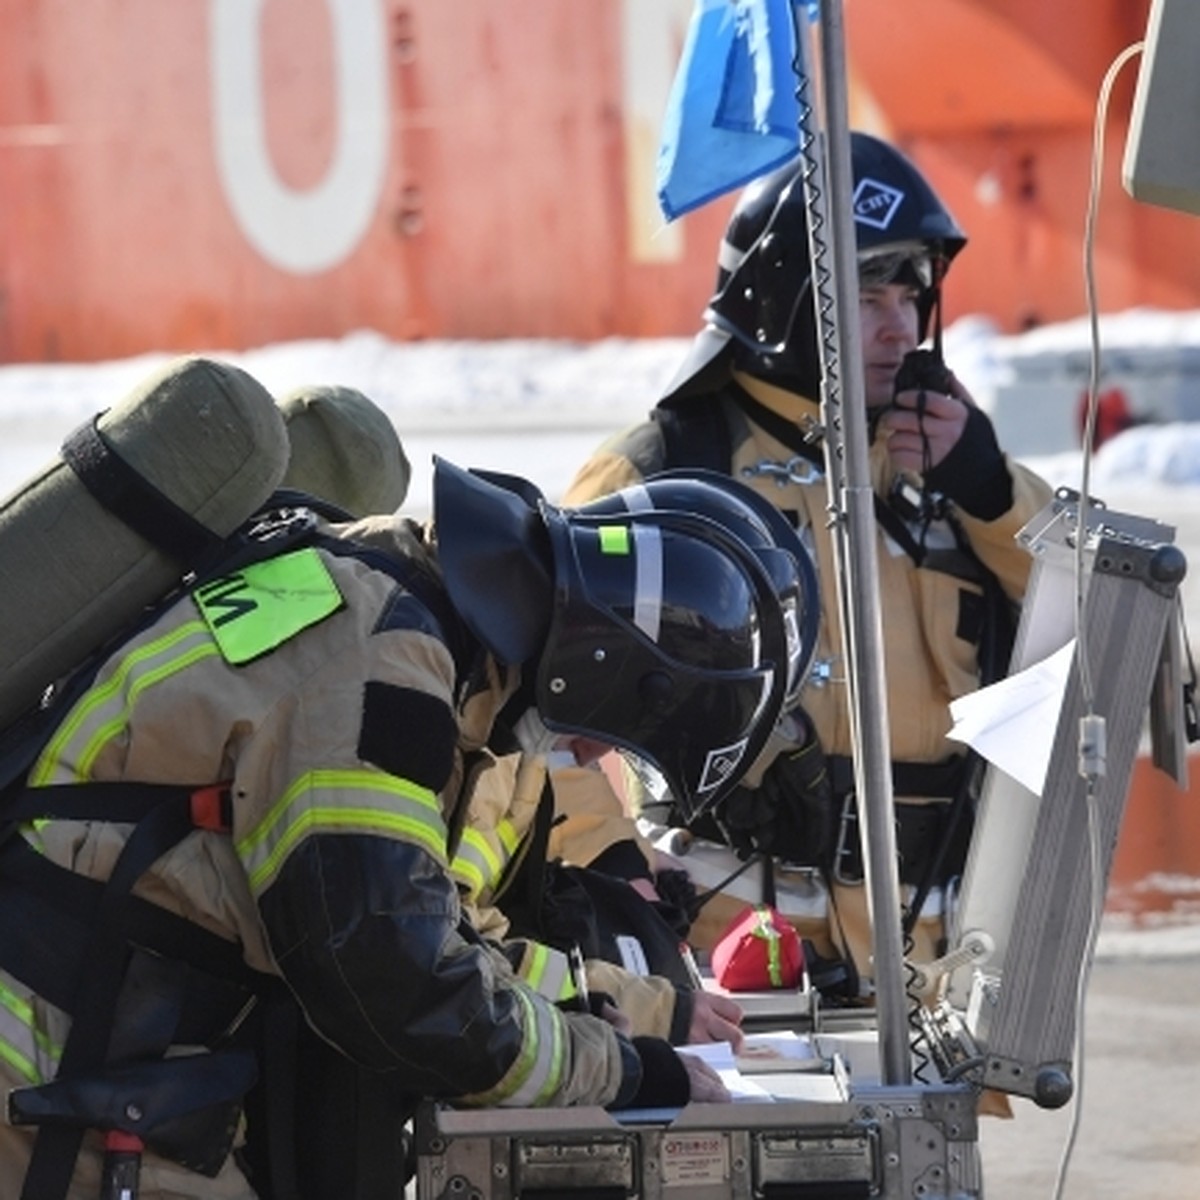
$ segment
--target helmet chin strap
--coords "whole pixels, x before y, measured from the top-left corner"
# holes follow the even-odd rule
[[[940,249],[932,255],[933,278],[930,286],[933,296],[931,310],[932,332],[932,348],[939,361],[944,361],[943,348],[942,293],[942,283],[945,277],[949,261]]]

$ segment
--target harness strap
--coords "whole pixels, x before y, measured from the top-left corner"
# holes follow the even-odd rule
[[[105,790],[93,796],[91,819],[97,819],[97,800],[117,810],[142,812],[124,846],[108,880],[98,887],[87,936],[68,1010],[73,1018],[63,1049],[55,1082],[65,1083],[99,1073],[108,1060],[118,998],[130,959],[130,927],[134,922],[131,889],[154,862],[193,831],[191,791],[185,788],[131,787],[130,798],[124,802],[108,785],[92,785]],[[52,1124],[38,1129],[20,1200],[59,1200],[67,1193],[85,1130],[83,1126]],[[54,788],[54,799],[60,811],[76,813],[87,803],[88,786]],[[29,820],[37,810],[37,789],[31,789],[12,803],[11,812]]]
[[[417,599],[436,620],[444,642],[454,662],[458,679],[465,679],[478,654],[478,645],[469,635],[465,625],[452,606],[444,590],[430,574],[412,561],[402,561],[360,543],[319,535],[313,542],[330,553],[340,557],[353,557],[397,581]]]
[[[898,796],[916,796],[951,800],[957,793],[965,772],[965,759],[960,756],[954,756],[937,763],[895,761],[891,763],[894,794]],[[847,755],[827,755],[826,762],[831,785],[835,798],[840,801],[855,791],[854,760]]]
[[[120,457],[99,431],[97,416],[71,433],[60,447],[63,459],[95,499],[127,526],[172,560],[188,564],[222,542],[221,538],[180,507]]]

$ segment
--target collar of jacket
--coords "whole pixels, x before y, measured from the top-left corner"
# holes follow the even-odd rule
[[[732,380],[757,403],[795,426],[798,431],[807,425],[808,419],[820,425],[820,410],[818,402],[734,368],[731,373]],[[868,449],[869,467],[872,486],[880,495],[886,495],[896,473],[887,454],[885,441],[875,438]],[[822,442],[820,438],[811,444],[819,456]]]
[[[807,418],[819,422],[819,406],[818,402],[758,378],[734,367],[732,374],[733,380],[755,400],[766,408],[791,422],[800,428]]]

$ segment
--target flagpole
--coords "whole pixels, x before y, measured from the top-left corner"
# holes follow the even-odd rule
[[[907,1086],[912,1080],[895,833],[874,498],[869,469],[869,448],[858,307],[857,252],[852,208],[853,180],[850,151],[845,45],[841,0],[818,0],[825,171],[828,221],[810,211],[810,239],[822,372],[822,409],[830,509],[834,516],[834,545],[839,558],[838,580],[854,753],[855,781],[873,945],[873,965],[882,1083]],[[806,199],[819,189],[820,172],[806,173]],[[801,103],[801,149],[805,149],[805,105]],[[799,48],[803,18],[794,7]]]

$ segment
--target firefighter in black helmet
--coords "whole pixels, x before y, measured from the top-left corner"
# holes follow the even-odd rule
[[[31,767],[7,788],[0,840],[0,883],[11,918],[0,941],[0,1077],[8,1102],[0,1133],[0,1195],[69,1200],[139,1193],[147,1200],[251,1200],[264,1196],[391,1198],[402,1188],[400,1129],[421,1095],[471,1106],[668,1105],[729,1098],[716,1072],[653,1036],[626,1036],[620,1018],[581,985],[563,1006],[518,978],[498,949],[467,924],[448,859],[469,760],[527,677],[539,716],[550,729],[628,748],[652,762],[696,814],[727,796],[768,738],[796,676],[783,599],[800,603],[799,540],[757,529],[729,478],[693,483],[684,509],[679,489],[634,509],[571,512],[549,504],[527,481],[478,474],[436,461],[432,531],[392,513],[341,523],[296,518],[292,492],[276,520],[263,513],[213,578],[165,597],[46,700],[43,740],[21,747]]]
[[[1030,562],[1013,536],[1051,497],[1049,486],[1001,452],[988,418],[941,360],[940,294],[948,269],[968,239],[920,171],[899,149],[857,131],[851,137],[865,398],[872,422],[871,475],[876,504],[900,871],[914,957],[928,959],[938,952],[946,906],[964,864],[976,770],[964,747],[949,740],[949,702],[1004,672],[1014,612],[1027,583]],[[749,185],[736,205],[719,249],[716,288],[704,312],[704,325],[647,422],[609,438],[582,467],[564,496],[576,505],[668,468],[719,470],[746,482],[798,525],[818,564],[822,617],[815,659],[797,705],[782,721],[774,743],[739,788],[693,831],[776,864],[818,869],[829,901],[822,915],[795,919],[819,951],[846,956],[868,977],[870,942],[857,832],[846,686],[847,658],[839,619],[820,422],[816,302],[801,164],[800,159]],[[698,944],[710,943],[740,904],[724,896],[709,903],[692,931]]]

